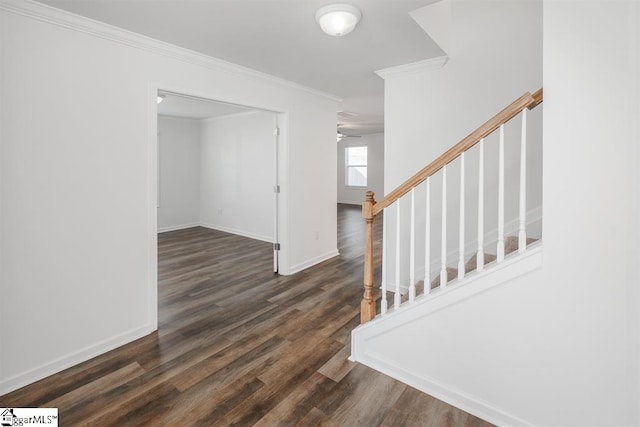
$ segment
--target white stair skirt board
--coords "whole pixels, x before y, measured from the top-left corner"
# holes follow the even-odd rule
[[[525,253],[507,257],[502,263],[493,266],[487,270],[470,272],[464,279],[443,289],[433,289],[431,294],[418,296],[412,304],[404,304],[399,310],[389,310],[385,316],[378,316],[370,322],[359,326],[352,331],[350,360],[361,363],[474,415],[498,425],[528,425],[528,423],[501,410],[492,406],[478,397],[469,395],[448,385],[408,371],[403,367],[391,363],[378,357],[368,349],[368,342],[382,335],[401,328],[412,321],[429,316],[454,304],[473,297],[499,286],[505,285],[510,281],[542,267],[542,241],[528,245]]]

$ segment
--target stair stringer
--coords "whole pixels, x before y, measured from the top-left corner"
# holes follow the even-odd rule
[[[392,360],[385,360],[370,349],[370,344],[378,338],[402,329],[405,325],[428,317],[461,302],[478,296],[494,288],[505,285],[517,278],[542,268],[542,241],[529,246],[524,254],[515,253],[508,257],[501,263],[485,270],[471,273],[461,281],[451,281],[444,290],[435,290],[431,294],[417,297],[413,303],[406,303],[397,310],[391,310],[384,316],[378,316],[371,321],[356,328],[352,332],[350,360],[361,363],[417,389],[496,425],[523,426],[532,424],[476,396],[429,377],[412,372]],[[413,352],[411,342],[406,342],[406,348],[398,351]]]

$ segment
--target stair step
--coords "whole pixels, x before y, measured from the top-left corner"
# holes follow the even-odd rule
[[[447,272],[447,282],[451,281],[457,278],[458,272],[457,268],[449,267],[448,266],[446,270]],[[431,285],[431,290],[440,286],[441,280],[440,275],[438,275],[432,280]]]
[[[519,240],[517,236],[509,236],[505,238],[505,256],[513,252],[517,251],[519,244]],[[476,270],[477,264],[476,258],[478,257],[476,252],[465,264],[465,274]],[[458,274],[457,268],[447,267],[447,282],[451,281],[457,278]],[[496,260],[497,256],[493,254],[485,253],[484,256],[484,266]],[[440,286],[440,275],[438,275],[431,281],[431,290]],[[539,239],[533,238],[526,238],[526,244],[527,246],[537,241]]]
[[[517,236],[508,236],[505,240],[505,255],[509,254],[517,250],[519,245],[519,240]],[[527,238],[526,241],[526,246],[527,246],[537,241],[539,239],[531,238]]]
[[[518,250],[518,236],[509,236],[505,238],[505,256]],[[465,274],[476,270],[477,266],[477,253],[470,257],[465,264]],[[447,283],[457,278],[458,274],[457,268],[451,267],[447,267]],[[496,260],[497,256],[489,253],[484,253],[484,266]],[[422,280],[416,283],[416,296],[424,294],[424,281]],[[440,285],[440,276],[439,274],[430,282],[430,289],[437,289]],[[394,296],[393,292],[388,291],[387,299],[392,306]],[[539,239],[533,238],[527,238],[526,242],[527,246],[537,241]],[[409,297],[408,293],[401,296],[401,303],[408,301]]]
[[[465,267],[465,273],[468,273],[472,271],[476,270],[477,266],[477,253],[476,253],[466,262]],[[484,256],[484,265],[488,264],[496,260],[496,255],[485,253]],[[457,274],[457,269],[456,272]]]

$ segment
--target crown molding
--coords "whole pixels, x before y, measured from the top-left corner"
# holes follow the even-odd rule
[[[170,58],[187,63],[219,71],[236,73],[266,81],[289,88],[302,91],[340,103],[343,99],[336,95],[318,90],[278,77],[177,46],[104,23],[31,0],[0,0],[0,10],[72,30]]]
[[[424,72],[438,69],[444,66],[448,60],[448,56],[442,56],[425,60],[375,71],[376,74],[385,80],[389,78],[423,73]]]

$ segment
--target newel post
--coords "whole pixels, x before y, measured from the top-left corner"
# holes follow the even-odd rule
[[[373,259],[373,224],[374,218],[373,211],[373,207],[375,203],[373,191],[368,191],[365,196],[365,200],[362,206],[362,215],[366,222],[366,238],[365,247],[364,270],[364,289],[363,298],[361,302],[361,323],[365,323],[373,319],[376,314],[376,309],[375,302],[373,298],[373,282],[374,278]]]

